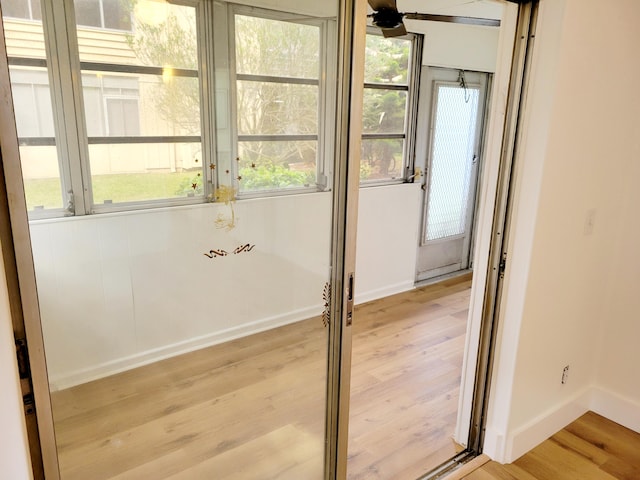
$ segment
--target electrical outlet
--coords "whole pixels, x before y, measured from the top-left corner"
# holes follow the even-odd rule
[[[562,373],[561,384],[566,384],[568,380],[569,369],[569,365],[566,365],[563,369]]]

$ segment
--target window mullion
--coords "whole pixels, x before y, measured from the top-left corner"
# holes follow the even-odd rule
[[[217,168],[217,158],[215,146],[216,130],[215,86],[214,17],[214,2],[200,2],[197,7],[197,14],[198,22],[197,27],[200,80],[200,102],[202,154],[205,198],[214,199],[217,184],[217,177],[215,169]]]
[[[87,152],[86,133],[84,127],[84,117],[82,106],[81,88],[79,89],[80,76],[73,4],[73,0],[43,0],[43,27],[47,40],[46,45],[49,67],[52,97],[54,105],[54,121],[60,165],[65,206],[69,215],[84,215],[90,212],[89,186],[85,172],[85,162]]]

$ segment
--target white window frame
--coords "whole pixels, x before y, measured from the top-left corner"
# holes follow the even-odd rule
[[[399,177],[395,178],[364,180],[360,180],[360,187],[370,187],[411,182],[414,180],[415,158],[415,137],[416,133],[418,92],[419,88],[424,36],[420,34],[410,33],[397,38],[411,41],[411,49],[408,68],[406,85],[396,84],[381,84],[365,82],[364,89],[406,91],[407,99],[405,110],[404,133],[368,133],[362,132],[362,140],[370,139],[374,140],[379,139],[403,140],[403,160]],[[367,27],[367,35],[382,36],[381,30],[374,27]]]
[[[106,213],[164,207],[206,203],[212,186],[210,169],[205,167],[213,161],[208,153],[213,149],[204,144],[211,139],[203,135],[203,117],[209,104],[207,91],[203,86],[208,80],[201,71],[203,51],[201,36],[203,2],[199,0],[180,1],[181,5],[195,8],[198,32],[198,54],[199,70],[173,69],[174,75],[198,76],[200,88],[201,134],[197,136],[151,136],[119,137],[109,136],[106,129],[104,136],[92,137],[87,136],[81,72],[132,73],[162,75],[162,68],[132,65],[80,62],[77,39],[77,28],[86,28],[82,25],[76,26],[73,0],[65,0],[64,10],[51,8],[51,2],[43,1],[43,17],[47,58],[45,65],[49,66],[50,82],[54,106],[54,122],[56,126],[56,141],[60,165],[62,192],[68,192],[67,209],[55,209],[29,212],[32,219],[100,213]],[[88,148],[90,144],[139,143],[185,143],[196,142],[201,144],[202,164],[203,194],[181,197],[128,202],[93,204]],[[56,47],[63,44],[64,48]]]
[[[127,29],[123,29],[110,27],[105,27],[104,0],[98,0],[99,13],[100,19],[100,26],[81,24],[78,25],[84,28],[100,30],[104,30],[120,32],[133,32],[133,19],[131,19],[131,28]]]
[[[286,20],[313,25],[319,28],[320,42],[318,82],[318,121],[316,163],[316,184],[308,187],[240,192],[238,199],[319,192],[331,189],[332,169],[335,146],[335,114],[336,92],[331,87],[337,80],[336,18],[326,18],[207,0],[171,0],[176,4],[196,8],[198,51],[198,72],[174,69],[175,74],[198,75],[200,90],[200,135],[190,139],[183,135],[179,139],[199,142],[201,146],[203,195],[130,202],[93,203],[89,150],[89,145],[99,143],[160,143],[164,140],[179,141],[172,137],[111,137],[105,129],[104,136],[92,137],[87,135],[82,78],[82,73],[132,73],[162,75],[161,67],[100,63],[80,61],[77,30],[90,27],[76,25],[74,0],[62,0],[61,5],[49,0],[41,0],[46,59],[10,58],[10,65],[37,66],[47,68],[54,120],[55,137],[35,139],[36,144],[56,145],[64,207],[29,211],[30,220],[122,212],[153,208],[193,205],[215,201],[215,190],[219,184],[238,187],[237,170],[238,136],[236,118],[235,32],[233,19],[236,14],[279,20]],[[217,150],[217,143],[222,131],[217,124],[227,124],[221,142],[230,144],[232,155],[228,158]]]
[[[228,4],[227,22],[223,26],[219,17],[215,27],[222,29],[226,27],[229,47],[229,81],[231,100],[229,121],[231,129],[232,158],[238,159],[238,144],[243,138],[238,132],[237,82],[240,75],[236,72],[235,16],[240,15],[317,26],[319,30],[320,42],[318,81],[318,115],[317,119],[318,129],[315,139],[317,143],[316,156],[316,183],[307,187],[288,188],[253,191],[241,191],[238,178],[239,174],[238,161],[232,162],[224,169],[231,171],[231,181],[239,199],[277,196],[325,191],[331,188],[330,181],[332,174],[330,157],[334,152],[335,122],[335,95],[328,86],[336,81],[336,63],[331,53],[335,51],[333,44],[336,26],[334,20],[312,17],[293,13],[235,4]],[[303,135],[259,135],[253,136],[252,140],[279,137],[276,141],[286,141],[309,140]],[[292,84],[290,77],[268,76],[271,81],[280,81],[284,84]]]

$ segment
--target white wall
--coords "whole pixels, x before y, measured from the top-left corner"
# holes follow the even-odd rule
[[[48,367],[52,388],[61,388],[180,353],[317,315],[322,311],[322,291],[329,274],[331,198],[329,192],[239,201],[235,204],[236,227],[229,231],[215,227],[217,215],[230,215],[229,206],[214,204],[40,221],[30,224]],[[229,255],[209,259],[204,253],[224,249]],[[256,245],[250,251],[234,254],[235,248],[247,244]]]
[[[319,193],[237,201],[234,207],[238,225],[232,231],[216,228],[214,222],[218,214],[229,214],[228,206],[214,204],[40,221],[30,224],[48,367],[52,389],[64,388],[170,356],[318,315],[322,310],[322,290],[329,277],[331,221],[331,193]],[[420,190],[418,183],[362,189],[360,205],[356,302],[366,301],[413,288],[419,212]],[[211,259],[204,255],[211,250],[225,249],[230,255]],[[249,252],[233,255],[234,248],[248,243],[256,246]]]
[[[637,252],[638,219],[633,209],[639,200],[629,181],[638,170],[638,112],[640,108],[640,97],[634,83],[640,72],[640,62],[635,52],[640,36],[632,20],[640,14],[640,4],[632,0],[620,0],[604,3],[597,0],[543,0],[530,90],[525,110],[524,145],[519,158],[515,215],[510,242],[497,365],[485,449],[494,459],[510,462],[590,408],[605,413],[622,403],[626,409],[617,421],[638,425],[639,384],[630,364],[638,365],[637,334],[637,289]],[[585,223],[590,212],[596,212],[593,233],[586,234]],[[560,381],[564,365],[570,365],[569,381],[563,386]]]
[[[496,67],[497,51],[500,28],[475,26],[425,21],[414,21],[406,20],[407,27],[410,31],[425,34],[422,65],[446,67],[485,72],[494,72]]]
[[[15,346],[5,277],[4,264],[0,261],[0,325],[0,385],[3,385],[0,389],[0,476],[7,479],[18,480],[26,480],[32,478],[29,454],[24,419],[15,353]]]
[[[359,198],[357,251],[356,258],[356,302],[360,303],[405,291],[413,288],[415,280],[417,245],[418,245],[421,192],[419,183],[388,186],[361,188]]]

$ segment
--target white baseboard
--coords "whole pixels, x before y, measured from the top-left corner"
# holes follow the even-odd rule
[[[382,288],[356,293],[355,298],[355,303],[360,304],[393,295],[405,292],[414,289],[415,285],[413,280],[409,281],[403,282],[392,285],[389,285]]]
[[[122,358],[74,371],[51,375],[49,380],[51,392],[61,390],[136,368],[179,355],[264,331],[311,318],[321,314],[323,306],[315,306],[243,324],[239,326],[230,328],[161,347],[144,351]]]
[[[322,305],[298,310],[248,323],[227,329],[149,350],[70,372],[52,373],[49,380],[51,392],[61,390],[119,373],[179,355],[271,329],[304,320],[320,314],[323,309]],[[356,303],[362,303],[413,289],[415,284],[411,281],[388,286],[360,294],[356,296]]]
[[[591,392],[591,388],[587,387],[573,395],[564,402],[553,409],[549,410],[523,426],[517,429],[508,437],[505,455],[507,462],[512,462],[587,412],[590,408]]]
[[[590,386],[578,392],[563,403],[550,410],[505,436],[503,432],[494,431],[489,426],[486,431],[484,450],[491,458],[501,463],[511,463],[562,429],[588,411],[592,411],[630,429],[640,433],[640,403],[597,386]]]
[[[636,432],[640,432],[640,403],[631,399],[624,397],[613,392],[600,387],[596,387],[592,388],[591,408],[592,411]]]

